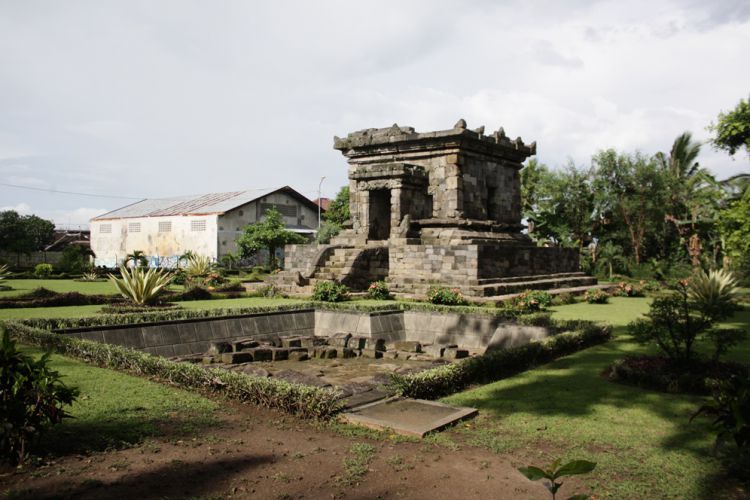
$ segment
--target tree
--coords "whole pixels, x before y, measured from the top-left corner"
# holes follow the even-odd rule
[[[624,264],[625,260],[623,256],[621,248],[610,241],[607,241],[606,243],[599,245],[596,251],[596,257],[598,265],[607,267],[609,280],[612,280],[613,276],[614,267],[619,264]]]
[[[719,150],[724,150],[733,156],[736,152],[744,147],[750,157],[750,98],[747,100],[741,99],[737,106],[732,110],[726,113],[722,112],[718,115],[717,123],[709,125],[709,130],[715,134],[712,142],[715,148]]]
[[[135,250],[131,253],[126,255],[124,262],[125,267],[127,267],[127,264],[132,261],[133,262],[133,266],[137,268],[142,267],[147,267],[149,263],[148,259],[143,251],[139,250]]]
[[[666,203],[666,181],[664,173],[655,160],[638,153],[631,155],[618,153],[613,149],[598,152],[592,160],[596,170],[596,187],[599,209],[606,218],[615,218],[625,226],[635,263],[639,265],[645,254],[646,239],[656,233],[664,221],[664,207]]]
[[[63,249],[61,259],[58,265],[59,268],[65,272],[72,273],[80,273],[87,270],[91,267],[90,258],[93,254],[92,250],[88,247],[83,245],[71,244]]]
[[[350,200],[349,186],[344,186],[339,191],[334,200],[331,201],[329,207],[323,215],[323,219],[327,222],[331,222],[343,226],[350,218],[350,208],[349,204]]]
[[[243,233],[237,240],[240,256],[244,258],[250,257],[262,249],[267,249],[269,253],[269,266],[273,269],[277,268],[276,249],[287,244],[301,244],[307,241],[304,237],[296,233],[286,230],[281,214],[275,209],[271,208],[266,211],[265,216],[263,220],[245,227]]]
[[[35,251],[43,250],[45,246],[52,242],[54,237],[54,223],[34,215],[21,216],[13,210],[0,212],[0,249],[16,253],[19,258],[21,254],[29,254]]]
[[[729,206],[719,213],[718,222],[718,230],[722,240],[725,255],[732,266],[746,272],[750,271],[750,189],[746,189],[742,198],[730,202]]]

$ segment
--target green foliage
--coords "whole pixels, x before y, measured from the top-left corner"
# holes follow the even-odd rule
[[[716,149],[723,150],[732,155],[744,147],[747,153],[750,155],[750,100],[741,99],[735,108],[728,112],[721,112],[718,117],[717,123],[710,126],[709,128],[715,135],[712,142]]]
[[[126,255],[123,265],[126,267],[132,262],[134,267],[147,267],[149,263],[147,257],[143,251],[139,250],[135,250],[131,253]]]
[[[40,263],[35,266],[34,271],[34,275],[38,278],[42,279],[47,278],[52,274],[53,270],[53,265],[45,263]]]
[[[84,272],[81,276],[77,281],[86,282],[90,282],[107,281],[102,278],[101,278],[97,272],[93,271],[89,272]]]
[[[125,371],[147,377],[154,377],[172,386],[215,393],[237,401],[277,409],[305,418],[328,418],[338,411],[341,405],[338,392],[328,389],[291,383],[270,377],[259,377],[221,369],[208,369],[195,364],[171,361],[167,359],[124,347],[69,337],[15,323],[7,323],[6,328],[16,337],[27,343],[56,351],[61,354],[103,367]]]
[[[91,268],[90,257],[94,254],[89,247],[81,245],[69,245],[63,249],[61,259],[58,266],[62,271],[73,274],[81,273],[90,269]]]
[[[171,280],[170,274],[164,270],[153,268],[147,270],[137,267],[130,269],[124,267],[120,267],[121,279],[109,274],[110,281],[114,284],[121,295],[127,299],[138,305],[150,305],[154,303],[158,300],[159,296],[168,286]]]
[[[611,333],[609,328],[584,321],[577,321],[572,323],[558,322],[550,322],[548,315],[546,319],[553,331],[563,331],[550,337],[521,346],[498,350],[491,350],[480,356],[468,358],[460,362],[441,366],[413,374],[392,374],[392,386],[400,394],[407,397],[427,399],[435,399],[461,390],[471,384],[484,383],[501,379],[593,345],[605,342],[610,338]],[[578,331],[567,331],[574,328]]]
[[[319,281],[315,283],[312,296],[313,300],[325,302],[339,302],[348,300],[349,296],[349,288],[340,283],[332,281]]]
[[[556,459],[547,469],[533,466],[522,467],[518,469],[526,478],[532,481],[545,480],[545,485],[554,500],[558,491],[563,483],[558,481],[560,478],[589,473],[595,469],[596,463],[584,460],[573,460],[561,466],[561,459]],[[589,495],[575,495],[567,500],[581,500],[588,499]]]
[[[750,189],[746,189],[743,195],[730,203],[726,208],[719,213],[718,220],[718,231],[721,237],[725,254],[731,266],[735,269],[743,271],[746,275],[750,277]]]
[[[328,244],[334,236],[338,235],[342,229],[341,225],[335,222],[331,221],[324,221],[321,226],[317,233],[316,237],[316,241],[321,244]]]
[[[590,304],[604,304],[608,303],[609,299],[609,294],[600,289],[588,289],[584,294],[584,300]]]
[[[350,218],[350,208],[349,204],[350,198],[349,187],[344,185],[337,194],[334,200],[332,200],[326,212],[322,216],[325,221],[336,225],[340,227],[344,225]]]
[[[644,297],[644,290],[645,282],[638,283],[638,284],[622,281],[617,284],[617,287],[612,293],[613,296],[627,297]]]
[[[206,277],[213,271],[215,266],[210,257],[198,255],[191,252],[186,258],[186,263],[183,268],[188,277],[193,279]]]
[[[371,283],[368,288],[367,293],[368,298],[376,300],[388,300],[394,298],[391,294],[388,286],[386,282],[381,280]]]
[[[4,327],[0,348],[0,434],[0,458],[16,463],[24,462],[28,455],[30,446],[37,437],[48,428],[61,422],[65,418],[69,416],[63,408],[73,403],[78,394],[77,389],[66,387],[58,373],[49,367],[49,353],[37,361],[19,351]]]
[[[552,297],[548,292],[541,290],[526,290],[512,299],[510,302],[510,308],[522,313],[542,311],[552,304]]]
[[[701,272],[697,274],[690,280],[683,280],[673,285],[671,295],[655,298],[645,319],[638,319],[628,325],[628,330],[640,344],[655,344],[664,355],[673,360],[689,363],[693,360],[695,342],[702,336],[715,343],[714,356],[716,360],[743,337],[741,333],[717,332],[714,326],[716,322],[727,318],[736,310],[734,280],[728,273],[714,271],[708,274]]]
[[[2,280],[8,277],[9,273],[9,269],[7,265],[3,264],[1,265],[0,266],[0,280]]]
[[[607,269],[608,273],[608,279],[612,280],[615,268],[616,269],[620,270],[626,267],[627,261],[624,256],[621,247],[610,241],[608,241],[596,247],[596,257],[597,265],[601,268],[603,267]]]
[[[427,296],[428,301],[434,304],[452,306],[466,305],[468,302],[458,288],[453,288],[453,289],[443,286],[433,285],[428,289]]]
[[[276,249],[288,244],[298,244],[305,243],[306,239],[302,236],[286,229],[281,215],[276,209],[272,208],[266,211],[265,217],[262,221],[246,226],[243,233],[237,240],[237,244],[239,249],[239,253],[242,258],[247,258],[253,255],[262,249],[267,249],[269,253],[269,266],[272,268],[277,268]]]
[[[713,402],[701,406],[695,414],[691,417],[691,421],[699,415],[705,415],[714,417],[713,426],[718,432],[715,446],[720,447],[725,441],[732,440],[741,453],[750,453],[750,377],[733,377],[728,380],[717,382],[713,395]]]
[[[54,225],[51,221],[32,215],[21,216],[16,211],[0,211],[0,248],[12,252],[19,254],[28,254],[35,251],[43,250],[45,246],[51,243],[54,238]]]

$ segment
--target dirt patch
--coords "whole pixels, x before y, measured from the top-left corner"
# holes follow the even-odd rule
[[[508,457],[496,455],[486,450],[465,445],[445,447],[424,441],[401,442],[345,436],[330,429],[271,411],[250,407],[232,405],[218,417],[219,423],[211,432],[149,440],[130,449],[53,458],[43,465],[5,473],[0,478],[0,490],[17,498],[183,498],[188,497],[249,498],[436,498],[542,498],[547,494],[540,484],[530,483],[517,472]]]

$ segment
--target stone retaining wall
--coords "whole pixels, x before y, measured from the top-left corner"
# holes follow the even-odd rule
[[[550,335],[545,328],[519,325],[502,318],[478,314],[402,311],[362,312],[337,310],[302,310],[213,318],[209,318],[129,325],[69,329],[59,332],[75,337],[129,347],[153,354],[168,357],[206,352],[211,342],[253,338],[266,341],[278,336],[331,336],[337,333],[350,333],[355,336],[381,338],[388,342],[401,340],[416,341],[426,344],[455,344],[461,347],[480,350],[516,346]]]

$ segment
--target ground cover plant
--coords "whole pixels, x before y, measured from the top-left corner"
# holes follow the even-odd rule
[[[156,304],[162,294],[170,283],[171,279],[169,272],[154,268],[150,268],[146,270],[141,267],[136,267],[129,269],[123,266],[120,269],[121,277],[117,277],[111,274],[109,276],[110,280],[115,286],[121,295],[135,304],[141,306],[147,306]]]
[[[690,417],[706,400],[698,396],[661,393],[609,382],[600,375],[607,366],[626,355],[655,353],[654,349],[637,343],[627,333],[625,325],[649,311],[650,298],[612,297],[610,304],[594,305],[583,303],[553,307],[553,318],[570,320],[580,318],[606,322],[614,328],[612,340],[505,379],[446,397],[442,402],[479,408],[480,414],[474,421],[463,424],[448,433],[454,439],[493,450],[502,456],[526,454],[531,457],[526,463],[561,458],[568,461],[582,456],[598,463],[596,470],[586,478],[579,489],[591,491],[595,498],[693,498],[744,495],[737,480],[727,476],[721,460],[713,455],[715,433],[709,419],[697,418],[690,422]],[[728,361],[750,363],[750,342],[745,341],[727,354]],[[750,327],[750,309],[744,308],[723,324],[728,327]],[[710,344],[698,341],[697,350],[708,354],[713,350]]]
[[[381,280],[382,281],[377,281],[370,284],[367,290],[367,297],[374,300],[389,300],[393,298],[391,294],[388,286],[386,282]]]
[[[450,288],[443,286],[433,285],[428,289],[427,296],[427,300],[433,304],[452,306],[468,305],[468,302],[458,288]]]
[[[312,299],[314,300],[324,302],[339,302],[348,300],[349,296],[349,288],[340,283],[332,281],[320,281],[314,284]]]

